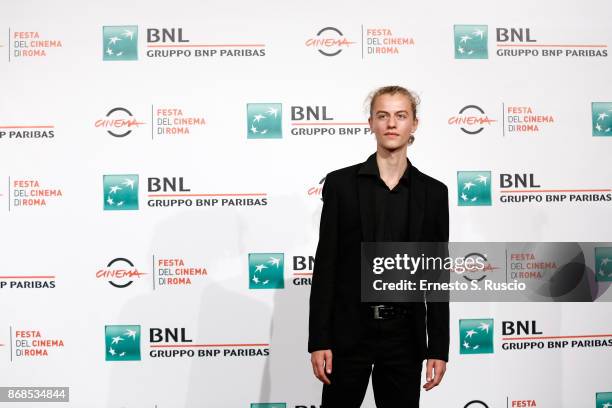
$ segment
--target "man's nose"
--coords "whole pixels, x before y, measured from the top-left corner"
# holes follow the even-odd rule
[[[395,128],[396,126],[396,120],[394,116],[392,115],[390,115],[388,120],[387,122],[387,126],[390,128]]]

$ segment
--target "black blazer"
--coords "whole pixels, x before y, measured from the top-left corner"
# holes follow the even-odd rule
[[[375,198],[367,194],[366,183],[371,181],[371,177],[358,176],[364,162],[328,173],[323,189],[323,207],[321,217],[318,248],[316,252],[310,299],[308,352],[326,349],[334,351],[348,351],[362,337],[363,319],[373,318],[360,300],[360,260],[361,242],[374,241],[374,221],[372,217]],[[449,233],[448,190],[444,184],[422,173],[410,164],[409,215],[409,242],[447,242]],[[416,351],[418,359],[431,358],[448,361],[449,337],[449,303],[406,303],[411,312],[411,318],[405,320],[415,334]]]

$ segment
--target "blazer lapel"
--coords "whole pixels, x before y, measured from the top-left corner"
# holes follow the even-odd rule
[[[421,240],[426,198],[426,190],[419,170],[413,167],[409,170],[412,172],[410,183],[409,214],[409,242],[417,242]]]
[[[367,193],[372,190],[367,188],[371,181],[371,177],[358,177],[359,206],[361,222],[362,242],[374,242],[374,227],[373,223],[374,207],[374,198],[372,194]]]

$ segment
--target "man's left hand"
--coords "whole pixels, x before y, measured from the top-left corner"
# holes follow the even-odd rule
[[[444,360],[434,359],[428,359],[426,365],[426,382],[423,386],[424,390],[428,391],[440,384],[446,370],[446,363]]]

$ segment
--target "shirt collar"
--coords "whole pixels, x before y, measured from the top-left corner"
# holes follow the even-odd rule
[[[363,175],[380,177],[380,175],[376,159],[376,152],[375,154],[370,155],[367,160],[363,163],[358,172],[358,175]],[[411,164],[407,157],[407,163],[408,165],[400,180],[408,183],[409,179]]]

